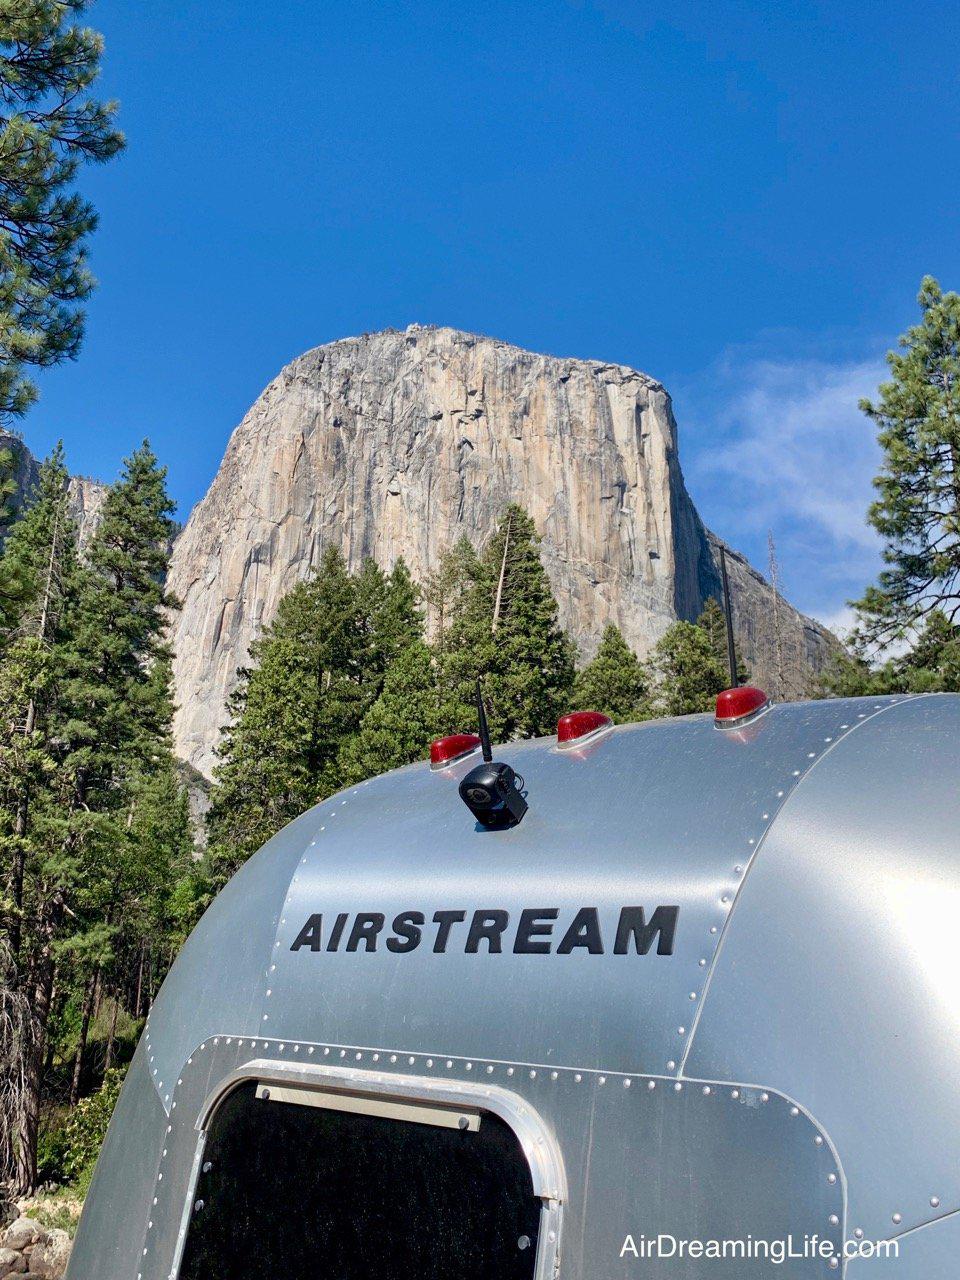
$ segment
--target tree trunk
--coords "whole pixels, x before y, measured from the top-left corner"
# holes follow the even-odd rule
[[[70,1106],[75,1106],[79,1098],[83,1059],[86,1047],[94,1000],[94,993],[98,984],[99,971],[95,968],[89,976],[84,995],[80,1033],[77,1049],[75,1054],[69,1100]]]
[[[114,992],[110,1028],[107,1043],[104,1064],[104,1074],[110,1070],[112,1063],[119,1006],[120,1002],[119,997],[119,992]]]
[[[50,904],[40,930],[41,941],[36,965],[31,1004],[36,1031],[35,1042],[24,1056],[22,1074],[23,1086],[17,1122],[18,1138],[16,1166],[12,1190],[15,1197],[30,1195],[37,1186],[37,1152],[47,1034],[55,973],[52,943],[62,919],[64,903],[61,894],[56,894]]]

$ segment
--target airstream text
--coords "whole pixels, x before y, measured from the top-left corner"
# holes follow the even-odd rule
[[[397,913],[389,927],[383,912],[340,913],[329,915],[325,929],[323,913],[311,913],[289,949],[334,952],[377,951],[383,933],[385,951],[397,954],[409,953],[424,945],[439,954],[458,949],[468,954],[502,954],[506,949],[516,954],[572,954],[580,951],[597,956],[612,948],[613,955],[648,954],[654,946],[657,955],[672,955],[680,907],[659,905],[648,920],[643,906],[626,906],[621,909],[615,930],[608,929],[606,939],[597,907],[581,907],[571,918],[560,922],[560,909],[551,907],[522,909],[511,924],[511,913],[504,909],[434,911],[428,924],[427,914],[416,909]]]

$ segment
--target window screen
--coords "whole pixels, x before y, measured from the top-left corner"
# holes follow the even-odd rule
[[[289,1280],[532,1280],[541,1212],[527,1164],[513,1130],[495,1116],[484,1113],[476,1132],[259,1099],[253,1080],[230,1093],[210,1123],[180,1275],[181,1280],[238,1280],[270,1275]]]

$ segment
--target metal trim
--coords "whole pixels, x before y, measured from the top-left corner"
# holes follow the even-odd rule
[[[192,1203],[197,1171],[210,1120],[223,1099],[242,1083],[255,1078],[259,1086],[299,1089],[319,1094],[341,1094],[341,1099],[382,1105],[388,1102],[413,1109],[451,1109],[458,1117],[464,1109],[478,1113],[486,1110],[506,1122],[517,1136],[530,1170],[534,1193],[542,1202],[535,1280],[553,1280],[559,1271],[562,1207],[567,1197],[567,1185],[562,1153],[551,1129],[533,1107],[511,1091],[499,1087],[335,1067],[254,1059],[226,1075],[206,1096],[195,1124],[200,1137],[187,1204]]]
[[[262,1100],[384,1118],[430,1126],[477,1132],[480,1126],[480,1113],[462,1108],[427,1106],[322,1090],[272,1085],[268,1082],[259,1081],[255,1097]]]

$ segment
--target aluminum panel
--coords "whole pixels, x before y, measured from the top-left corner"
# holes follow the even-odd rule
[[[167,1119],[147,1072],[144,1047],[141,1043],[130,1066],[99,1157],[77,1231],[67,1273],[67,1280],[130,1280],[137,1275],[167,1123]]]
[[[955,1280],[960,1268],[960,1214],[953,1214],[912,1231],[895,1240],[897,1255],[856,1258],[848,1262],[846,1273],[847,1280],[925,1280]]]
[[[557,752],[550,741],[501,747],[494,753],[525,775],[531,807],[520,826],[508,831],[477,830],[456,791],[470,760],[440,773],[419,765],[376,779],[318,806],[316,834],[306,845],[281,914],[274,963],[260,1018],[261,1031],[317,1041],[401,1045],[408,1049],[657,1072],[677,1070],[722,931],[747,868],[786,798],[815,760],[877,710],[859,700],[776,707],[743,731],[720,731],[704,716],[617,729],[582,751]],[[386,949],[326,950],[337,914],[382,913],[388,925],[402,911],[421,911],[428,922],[420,946],[401,955]],[[674,954],[614,955],[613,943],[621,906],[679,907]],[[521,911],[541,908],[558,912],[550,955],[511,952]],[[473,912],[493,909],[509,913],[502,954],[465,954],[464,940]],[[597,909],[605,953],[556,954],[557,942],[582,907]],[[443,954],[434,952],[435,912],[464,911]],[[323,916],[322,948],[290,950],[309,916]]]
[[[192,933],[163,984],[146,1023],[142,1039],[151,1076],[164,1107],[168,1110],[174,1082],[191,1049],[225,1021],[234,1028],[255,1032],[281,907],[292,872],[317,823],[312,810],[293,821],[246,862],[214,901]]]
[[[744,886],[703,1005],[686,1066],[688,1073],[759,1079],[796,1098],[818,1116],[840,1151],[849,1185],[850,1225],[877,1239],[960,1207],[957,1167],[960,1127],[956,1082],[960,1074],[960,698],[934,695],[900,704],[838,743],[788,800]]]
[[[814,1255],[774,1263],[768,1258],[633,1258],[624,1245],[660,1233],[681,1240],[732,1239],[800,1242],[814,1234],[839,1249],[844,1217],[844,1179],[833,1149],[815,1121],[788,1099],[757,1087],[482,1060],[414,1055],[394,1050],[241,1039],[220,1034],[191,1053],[175,1091],[140,1271],[143,1280],[167,1280],[176,1270],[196,1198],[202,1199],[202,1127],[218,1096],[236,1082],[238,1073],[304,1087],[349,1089],[358,1094],[438,1103],[453,1084],[479,1109],[490,1108],[515,1126],[533,1168],[543,1167],[533,1180],[553,1206],[546,1237],[559,1247],[559,1280],[607,1280],[637,1274],[694,1280],[775,1275],[800,1280],[832,1274],[823,1259]],[[117,1273],[100,1272],[100,1280],[130,1280]],[[546,1276],[554,1276],[553,1256],[545,1253]]]

